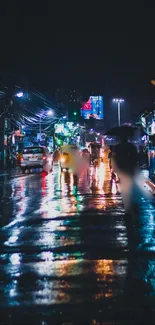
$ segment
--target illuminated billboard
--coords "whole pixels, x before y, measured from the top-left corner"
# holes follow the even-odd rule
[[[89,119],[90,117],[94,117],[96,119],[103,119],[104,117],[104,110],[103,97],[101,96],[90,96],[88,101],[82,106],[81,111],[81,117],[82,115],[85,119]]]

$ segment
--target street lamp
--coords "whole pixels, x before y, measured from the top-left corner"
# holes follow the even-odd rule
[[[53,111],[52,110],[48,110],[50,111],[47,111],[47,115],[49,116],[53,115]]]
[[[17,92],[15,96],[19,98],[22,98],[24,94],[22,93],[24,92],[18,92],[18,94]]]
[[[118,107],[118,126],[120,126],[120,119],[121,121],[120,116],[120,106],[122,102],[123,104],[124,100],[124,99],[119,98],[115,98],[114,97],[113,102],[117,103]]]

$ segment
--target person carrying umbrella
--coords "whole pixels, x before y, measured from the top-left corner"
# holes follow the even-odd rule
[[[112,154],[113,146],[112,145],[109,147],[110,149],[108,156],[109,162],[109,167],[111,175],[111,179],[114,179],[116,182],[116,177],[117,178],[115,173],[112,167]],[[119,178],[117,181],[118,182],[119,182]]]
[[[112,169],[116,172],[120,180],[120,185],[121,193],[125,209],[125,220],[127,228],[129,244],[130,248],[141,247],[146,244],[148,239],[153,238],[153,231],[151,227],[150,230],[148,238],[145,238],[147,224],[149,220],[149,211],[150,211],[151,216],[154,209],[147,210],[146,206],[149,202],[149,207],[152,201],[152,197],[146,191],[144,187],[144,182],[141,175],[139,171],[138,160],[138,153],[136,147],[130,143],[124,144],[119,144],[113,147],[112,151],[111,160]]]

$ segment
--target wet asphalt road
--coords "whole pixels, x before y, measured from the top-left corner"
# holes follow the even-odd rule
[[[155,245],[152,239],[149,249],[133,254],[129,253],[127,234],[124,218],[124,210],[118,187],[115,183],[111,183],[107,165],[106,163],[97,168],[91,168],[89,175],[84,171],[78,179],[74,179],[72,174],[60,173],[58,166],[54,166],[53,173],[46,175],[37,173],[21,175],[17,170],[9,174],[0,176],[0,195],[1,199],[0,212],[0,221],[1,225],[0,236],[0,295],[1,317],[0,324],[43,324],[125,324],[155,324]],[[146,225],[146,237],[149,229],[154,227],[154,219]],[[146,205],[146,215],[151,212],[151,207]]]

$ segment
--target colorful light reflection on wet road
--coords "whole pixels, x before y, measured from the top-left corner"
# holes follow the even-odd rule
[[[130,256],[128,252],[126,227],[124,221],[124,210],[118,185],[111,181],[107,163],[102,163],[99,167],[90,169],[89,173],[83,172],[78,179],[71,174],[64,173],[60,174],[59,168],[55,165],[53,173],[47,175],[23,175],[12,178],[6,177],[2,178],[0,190],[1,200],[0,215],[1,213],[0,280],[1,306],[3,310],[4,324],[33,324],[47,324],[56,323],[85,324],[100,324],[104,321],[123,322],[127,315],[134,314],[135,319],[143,319],[143,311],[140,306],[144,303],[146,312],[154,318],[153,310],[155,303],[154,272],[155,268],[154,241],[146,252],[138,256]],[[147,224],[146,234],[148,229],[154,226],[154,220],[150,219]],[[146,210],[151,211],[151,207],[146,206]]]

